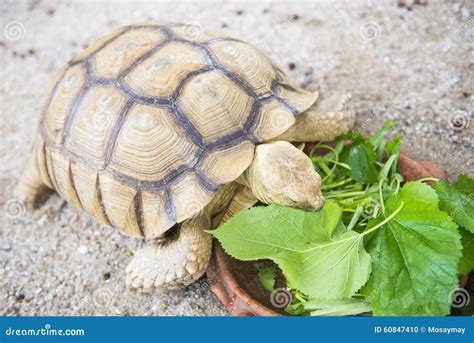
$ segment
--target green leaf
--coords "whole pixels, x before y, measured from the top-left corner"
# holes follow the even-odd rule
[[[257,267],[258,275],[259,280],[263,287],[271,293],[274,289],[277,274],[275,269],[273,266],[261,264],[257,264],[256,267]]]
[[[394,163],[395,164],[398,157],[397,155],[391,155],[387,161],[385,163],[378,177],[379,181],[381,181],[385,179],[387,179],[389,172],[393,167]]]
[[[456,225],[447,214],[438,209],[438,200],[435,190],[420,182],[407,182],[399,194],[390,198],[385,207],[386,211],[385,215],[390,215],[404,203],[403,209],[389,221],[371,235],[367,243],[367,248],[372,258],[372,274],[367,284],[363,287],[362,293],[371,301],[374,315],[445,315],[450,313],[450,292],[458,286],[458,264],[461,253],[461,246],[460,237]],[[381,222],[384,216],[380,216],[369,223],[369,228]]]
[[[379,146],[383,143],[386,136],[390,128],[396,127],[396,123],[392,120],[386,120],[376,133],[369,140],[375,150],[377,150]]]
[[[401,135],[398,135],[388,142],[386,148],[386,153],[388,157],[394,156],[395,154],[396,158],[393,164],[392,163],[391,172],[392,177],[398,170],[398,165],[400,150],[400,145],[402,137]]]
[[[474,234],[460,227],[459,232],[462,238],[461,240],[463,248],[463,255],[460,260],[459,265],[459,274],[464,275],[468,273],[474,269]]]
[[[320,212],[307,212],[287,207],[276,205],[265,207],[256,207],[238,214],[217,229],[210,232],[217,238],[227,253],[237,259],[246,260],[271,259],[280,267],[288,282],[293,287],[314,298],[334,299],[339,298],[350,298],[367,280],[370,273],[370,257],[363,247],[363,236],[353,231],[347,231],[341,221],[341,210],[336,203],[328,201]]]
[[[454,221],[468,230],[472,233],[474,233],[474,180],[464,175],[460,175],[454,184],[450,184],[446,181],[437,182],[435,188],[440,200],[440,208],[451,216],[454,220]]]
[[[294,316],[300,316],[307,315],[308,313],[305,309],[302,303],[298,301],[298,302],[293,303],[288,305],[284,310],[287,313]]]
[[[367,141],[359,141],[348,146],[343,150],[340,156],[340,162],[344,163],[350,166],[352,170],[343,170],[344,175],[348,175],[357,181],[365,183],[373,183],[377,182],[378,176],[378,172],[376,168],[376,163],[377,157],[373,145]]]
[[[323,300],[317,299],[309,299],[304,305],[305,310],[310,311],[312,316],[346,316],[355,315],[363,313],[371,312],[372,308],[369,302],[364,299],[356,298],[352,298],[350,299],[330,299],[332,300],[324,299]]]
[[[383,160],[384,155],[387,142],[386,138],[385,140],[384,138],[375,150],[376,150],[377,161],[382,162]]]
[[[399,155],[400,151],[400,145],[402,137],[401,135],[398,135],[395,137],[387,143],[386,148],[386,152],[387,156],[395,155]]]

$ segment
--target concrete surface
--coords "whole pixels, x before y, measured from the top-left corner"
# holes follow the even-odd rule
[[[183,290],[167,294],[139,295],[126,291],[124,283],[124,268],[130,259],[130,252],[142,243],[93,222],[56,196],[52,196],[42,208],[30,214],[11,201],[11,191],[24,164],[36,125],[45,87],[52,73],[92,40],[119,26],[146,20],[168,20],[192,22],[244,39],[261,48],[283,67],[293,79],[311,89],[319,89],[323,95],[351,91],[358,113],[357,128],[370,133],[388,117],[396,120],[404,137],[403,148],[417,160],[434,160],[444,167],[451,179],[463,171],[473,176],[474,128],[473,115],[473,2],[448,2],[404,1],[395,2],[365,1],[337,2],[204,2],[79,1],[75,3],[43,1],[2,1],[0,8],[1,27],[0,50],[0,204],[3,209],[0,216],[0,315],[224,315],[225,311],[210,291],[205,278]]]

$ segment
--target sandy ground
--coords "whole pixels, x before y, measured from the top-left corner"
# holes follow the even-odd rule
[[[404,138],[403,149],[418,160],[434,160],[444,167],[451,179],[463,171],[473,176],[474,129],[473,92],[474,59],[472,54],[474,23],[472,1],[449,3],[416,1],[382,2],[371,1],[331,2],[226,2],[105,2],[2,1],[0,7],[1,31],[0,46],[0,206],[4,209],[0,213],[0,315],[226,315],[225,311],[211,292],[205,278],[183,290],[167,294],[139,295],[125,290],[124,269],[131,257],[131,251],[144,244],[91,221],[57,196],[52,196],[42,208],[30,214],[11,202],[11,191],[25,162],[36,125],[45,88],[52,73],[94,39],[119,26],[146,20],[168,20],[200,23],[204,26],[249,41],[274,58],[296,82],[310,89],[319,89],[323,95],[351,91],[358,114],[357,128],[370,133],[387,118],[395,119]]]

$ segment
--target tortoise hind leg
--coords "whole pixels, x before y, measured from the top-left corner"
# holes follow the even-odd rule
[[[155,290],[160,291],[176,289],[186,286],[192,283],[202,276],[206,269],[211,255],[212,239],[210,235],[203,231],[210,228],[210,215],[205,210],[205,213],[195,218],[187,220],[179,226],[175,228],[172,237],[167,237],[163,240],[154,242],[136,251],[134,257],[126,269],[126,283],[129,288],[148,293]]]
[[[25,168],[13,193],[14,197],[22,201],[29,208],[33,208],[38,206],[45,201],[51,190],[48,185],[43,182],[41,176],[41,171],[37,163],[38,159],[44,160],[44,150],[38,151],[36,144],[33,148],[33,152],[29,159]]]

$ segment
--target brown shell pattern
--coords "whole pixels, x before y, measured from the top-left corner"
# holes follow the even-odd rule
[[[193,25],[172,23],[147,23],[122,28],[101,39],[69,62],[51,85],[42,116],[35,152],[38,163],[42,164],[44,182],[77,207],[85,210],[103,223],[120,229],[130,235],[151,238],[159,237],[172,226],[196,215],[207,205],[220,186],[236,179],[251,164],[255,144],[276,137],[294,123],[294,117],[314,103],[317,95],[303,90],[291,84],[283,73],[263,54],[245,42],[205,32]]]

